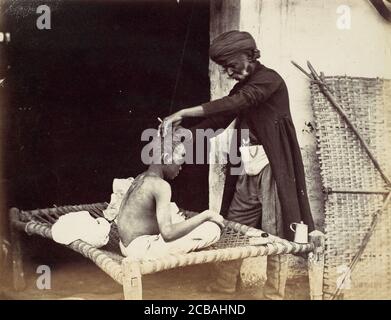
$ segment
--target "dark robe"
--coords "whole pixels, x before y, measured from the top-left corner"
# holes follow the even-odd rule
[[[306,188],[304,169],[295,129],[290,113],[288,92],[285,82],[278,73],[257,62],[254,72],[245,80],[236,84],[231,91],[228,96],[203,104],[203,108],[207,118],[198,125],[192,128],[193,136],[196,129],[203,129],[210,128],[214,130],[225,128],[231,123],[233,119],[238,118],[237,128],[240,128],[240,119],[245,119],[251,132],[255,135],[257,139],[263,146],[270,163],[273,175],[276,182],[282,211],[285,238],[293,240],[294,234],[289,227],[291,223],[302,221],[309,226],[309,231],[314,230],[314,224],[310,209]],[[225,217],[233,196],[238,175],[230,175],[230,163],[228,167],[221,210],[221,214]],[[230,150],[238,155],[239,150]],[[239,143],[232,146],[238,148]]]

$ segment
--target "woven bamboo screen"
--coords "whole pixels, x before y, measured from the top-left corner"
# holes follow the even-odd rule
[[[312,102],[315,117],[319,160],[321,168],[322,185],[325,190],[325,221],[326,245],[324,290],[326,299],[331,297],[341,280],[345,277],[341,291],[343,299],[391,299],[391,204],[381,215],[366,248],[353,271],[349,272],[349,265],[359,249],[370,227],[375,212],[381,208],[387,192],[384,181],[353,132],[320,90],[318,84],[312,84],[311,89]],[[391,80],[344,77],[325,77],[325,82],[347,114],[349,119],[359,131],[387,175],[391,176]]]

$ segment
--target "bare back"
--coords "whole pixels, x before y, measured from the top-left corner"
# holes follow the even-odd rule
[[[161,183],[166,183],[163,179],[143,173],[137,177],[126,194],[121,204],[118,217],[118,229],[121,241],[126,246],[137,237],[144,235],[150,235],[159,234],[159,228],[156,213],[156,203],[154,193],[156,186]]]

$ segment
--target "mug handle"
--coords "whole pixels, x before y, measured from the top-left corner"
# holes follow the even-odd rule
[[[294,232],[296,232],[296,227],[298,223],[291,223],[290,225],[290,229]],[[295,226],[295,228],[292,227]]]

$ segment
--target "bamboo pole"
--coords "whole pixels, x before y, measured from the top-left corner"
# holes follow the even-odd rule
[[[351,262],[349,266],[349,270],[352,272],[357,264],[369,241],[377,225],[379,218],[380,214],[382,214],[387,207],[390,201],[391,197],[391,191],[387,196],[383,204],[382,208],[375,212],[375,214],[372,220],[370,228],[363,240],[359,250],[354,257]],[[349,273],[345,273],[340,284],[336,289],[332,295],[332,300],[334,300],[340,293],[346,280]]]
[[[376,168],[382,177],[385,181],[389,188],[391,185],[391,181],[385,173],[371,151],[368,145],[362,137],[356,128],[352,123],[343,109],[340,105],[336,100],[320,77],[315,70],[309,61],[306,62],[310,70],[313,77],[317,82],[322,92],[330,102],[334,106],[356,136],[359,140],[362,146],[366,152]]]
[[[391,194],[390,190],[391,184],[390,180],[380,166],[380,165],[370,150],[369,147],[353,124],[351,122],[343,109],[336,100],[323,80],[323,73],[319,76],[309,61],[306,62],[311,72],[311,76],[302,68],[292,61],[292,64],[305,74],[312,80],[319,85],[322,92],[339,113],[357,137],[371,160],[387,184],[385,189],[388,189],[387,195],[384,201],[381,209],[377,210],[374,214],[369,231],[366,234],[358,251],[352,260],[349,266],[349,270],[352,272],[357,264],[369,241],[377,225],[380,216],[386,209],[391,199]],[[331,299],[334,300],[340,293],[346,280],[348,273],[345,274],[341,282],[332,295]],[[356,193],[367,193],[360,191]]]

